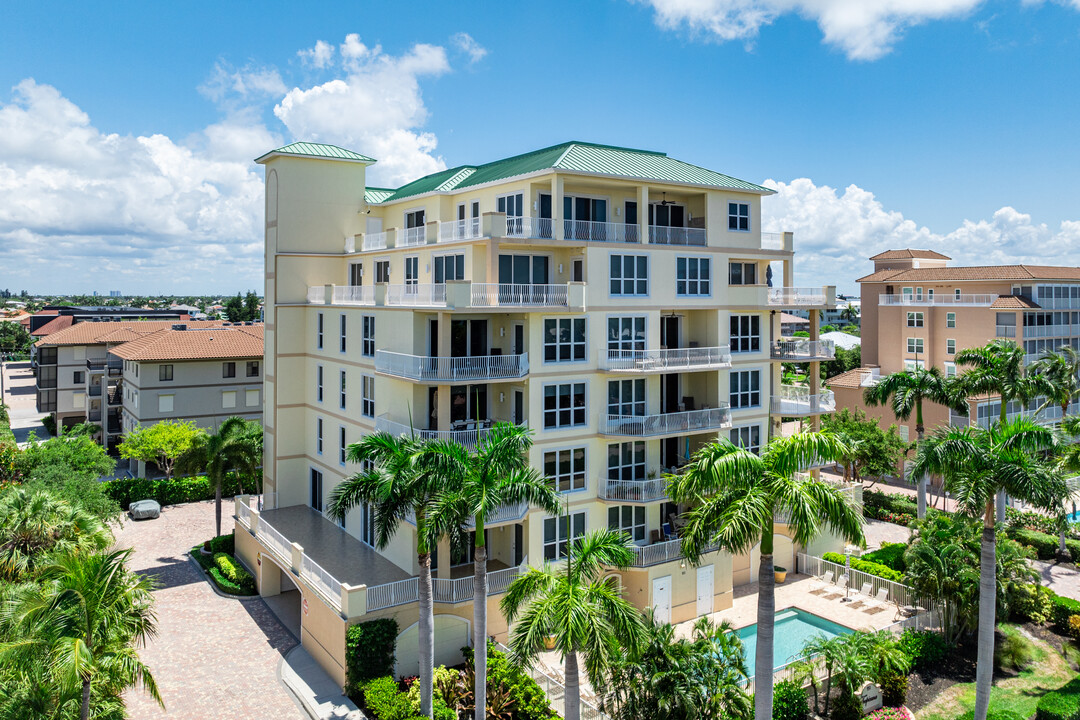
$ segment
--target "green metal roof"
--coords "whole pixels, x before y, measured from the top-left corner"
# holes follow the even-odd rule
[[[573,141],[477,166],[460,166],[429,175],[402,186],[382,201],[390,202],[430,192],[448,192],[545,170],[557,170],[618,176],[662,182],[671,182],[765,193],[774,192],[767,188],[671,158],[661,152],[634,149]]]
[[[303,142],[295,142],[265,154],[254,161],[258,162],[276,154],[340,160],[368,163],[376,163],[374,159],[340,147],[326,144]]]
[[[395,191],[394,189],[367,187],[365,190],[365,202],[369,204],[376,204],[382,202],[387,198],[393,195]]]

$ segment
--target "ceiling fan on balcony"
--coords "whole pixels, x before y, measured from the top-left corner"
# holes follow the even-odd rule
[[[671,205],[675,205],[677,203],[674,201],[666,201],[666,192],[663,192],[663,197],[662,201],[656,204],[663,206]]]

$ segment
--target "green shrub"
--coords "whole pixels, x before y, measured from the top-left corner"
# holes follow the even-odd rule
[[[902,573],[906,568],[904,560],[904,554],[908,546],[904,543],[883,543],[880,549],[867,553],[863,554],[860,559],[866,561],[875,562]]]
[[[456,720],[456,712],[450,707],[456,707],[461,701],[460,685],[461,671],[447,668],[441,665],[434,668],[433,681],[433,720]],[[420,712],[420,684],[412,681],[406,693],[413,713],[419,716]]]
[[[226,553],[230,555],[235,555],[235,538],[233,532],[226,535],[222,535],[207,541],[208,551],[212,553]]]
[[[909,680],[907,675],[899,673],[890,673],[882,676],[880,685],[885,706],[898,707],[904,705],[909,685]]]
[[[255,583],[252,575],[230,555],[223,552],[217,552],[212,556],[215,567],[226,579],[249,594],[253,594],[255,590]]]
[[[773,708],[773,720],[805,720],[809,715],[809,703],[806,693],[798,683],[789,680],[777,683],[774,687]]]
[[[910,661],[910,666],[913,671],[923,671],[940,663],[944,658],[948,649],[944,637],[936,631],[905,629],[899,639],[899,648],[906,654]]]
[[[388,675],[370,681],[363,685],[363,701],[376,720],[407,720],[414,717],[414,712],[406,694],[400,691],[397,681]]]
[[[917,501],[903,494],[893,494],[875,490],[864,490],[863,497],[864,508],[875,510],[883,510],[891,513],[917,515]]]
[[[392,676],[394,671],[397,637],[400,629],[396,621],[390,618],[384,618],[350,626],[346,633],[346,655],[347,687],[358,691],[366,682],[385,676]]]
[[[1080,715],[1080,678],[1075,678],[1064,686],[1046,694],[1038,701],[1036,713],[1036,720],[1076,720]]]
[[[1030,621],[1036,624],[1043,624],[1051,618],[1053,606],[1052,599],[1054,592],[1048,588],[1034,584],[1022,584],[1010,586],[1008,604],[1012,611],[1012,618],[1019,622]]]
[[[875,562],[869,561],[859,558],[851,557],[851,568],[855,570],[896,582],[903,582],[903,574],[885,565]],[[846,557],[839,553],[832,552],[823,554],[823,559],[843,566],[846,562]]]
[[[1053,608],[1052,611],[1052,617],[1055,628],[1060,634],[1067,634],[1069,630],[1069,617],[1073,615],[1080,614],[1080,602],[1073,599],[1055,595],[1052,599]]]
[[[859,698],[853,692],[842,691],[835,701],[830,716],[831,720],[859,720],[862,716],[862,704]]]
[[[156,499],[162,506],[213,499],[215,495],[213,485],[206,476],[193,476],[189,477],[166,479],[134,478],[117,479],[103,483],[108,494],[126,510],[131,502],[146,499]],[[223,497],[231,497],[242,492],[237,475],[229,473],[223,483]],[[247,493],[261,493],[261,483],[247,481],[242,490]]]
[[[210,567],[208,571],[209,574],[219,588],[224,592],[231,595],[248,596],[254,594],[254,589],[242,586],[231,581],[223,575],[219,568],[215,567]]]
[[[514,720],[548,720],[559,717],[552,709],[547,695],[533,679],[509,661],[503,653],[495,649],[494,643],[488,642],[488,679],[489,695],[494,692],[493,688],[508,688],[514,704]],[[473,665],[473,652],[471,647],[463,647],[462,652],[467,664]]]
[[[1034,650],[1030,642],[1019,634],[1008,633],[1001,640],[995,643],[994,656],[995,663],[998,667],[1011,669],[1018,672],[1026,669],[1032,664],[1034,656]]]
[[[1039,559],[1047,560],[1055,557],[1059,544],[1058,538],[1052,535],[1024,528],[1011,528],[1007,531],[1007,535],[1021,544],[1034,548]]]
[[[987,720],[1027,720],[1025,717],[1014,711],[1008,710],[989,710],[987,714]],[[958,717],[956,720],[974,720],[974,710],[971,710]]]

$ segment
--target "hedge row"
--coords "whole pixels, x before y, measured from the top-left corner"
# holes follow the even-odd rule
[[[1006,530],[1006,535],[1019,543],[1032,547],[1036,552],[1039,559],[1046,560],[1055,559],[1059,546],[1059,537],[1057,536],[1020,527],[1011,527]],[[1073,557],[1080,559],[1080,540],[1066,538],[1066,547]]]
[[[850,561],[852,569],[892,581],[897,582],[903,582],[903,574],[883,564],[866,560],[859,558],[852,557]],[[847,557],[839,553],[831,552],[823,554],[824,560],[842,565],[846,564]]]
[[[904,554],[908,546],[904,543],[882,543],[881,548],[871,552],[863,554],[860,559],[867,561],[878,563],[899,572],[903,572],[906,568],[904,558]]]
[[[232,555],[234,547],[234,534],[229,534],[216,537],[203,545],[195,546],[191,551],[191,555],[212,579],[219,589],[228,594],[246,596],[254,595],[256,591],[254,579],[248,571],[235,561]],[[234,581],[225,575],[218,563],[218,557],[225,556],[232,565],[240,572],[233,575],[241,579],[241,573],[248,579],[239,581]],[[202,552],[205,546],[209,546],[210,556]]]
[[[1052,618],[1056,631],[1063,635],[1069,635],[1069,618],[1074,615],[1080,615],[1080,602],[1069,598],[1055,595],[1051,597],[1052,607]]]
[[[16,439],[10,428],[10,424],[8,412],[8,407],[2,403],[2,398],[0,398],[0,444],[8,443],[12,445],[16,445]]]
[[[346,653],[347,687],[352,691],[359,691],[366,682],[394,673],[396,642],[399,631],[398,623],[389,617],[350,626],[346,633]]]
[[[213,499],[215,495],[213,485],[206,476],[195,476],[169,479],[127,478],[103,482],[105,492],[126,511],[131,502],[146,499],[154,499],[162,505],[169,505]],[[261,480],[245,481],[242,489],[238,477],[234,474],[228,474],[223,483],[223,497],[231,497],[242,492],[251,493],[261,493]]]
[[[895,514],[906,514],[917,515],[917,500],[903,494],[894,494],[876,490],[863,490],[863,508],[882,509]]]
[[[1038,701],[1036,713],[1036,720],[1078,720],[1080,716],[1080,678],[1076,678],[1064,686],[1046,694]]]
[[[253,576],[230,555],[223,552],[218,552],[212,555],[215,568],[230,584],[237,587],[245,594],[255,594],[255,582]]]

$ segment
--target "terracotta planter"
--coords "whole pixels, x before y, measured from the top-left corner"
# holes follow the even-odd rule
[[[781,584],[785,582],[787,573],[787,569],[774,569],[774,579],[776,584]]]
[[[549,651],[554,650],[556,646],[556,638],[552,636],[547,636],[544,641],[545,649]]]

